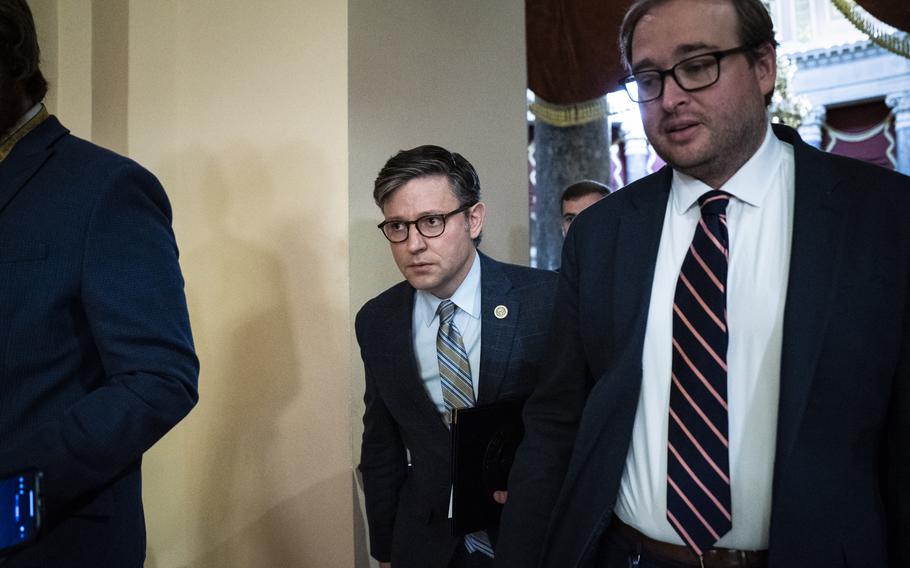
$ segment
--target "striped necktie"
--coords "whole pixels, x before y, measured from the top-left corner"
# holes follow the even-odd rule
[[[704,194],[699,200],[701,216],[678,279],[673,308],[672,372],[669,411],[667,469],[667,518],[676,531],[697,555],[701,556],[732,527],[728,437],[727,382],[726,360],[728,341],[726,310],[726,285],[729,256],[726,208],[731,195],[717,190]]]
[[[469,361],[460,332],[453,321],[457,307],[451,300],[443,300],[439,305],[437,310],[440,318],[440,322],[437,338],[437,354],[447,421],[451,423],[452,409],[459,408],[473,407],[475,401]]]
[[[450,300],[442,300],[437,309],[440,319],[440,324],[437,336],[437,352],[447,423],[451,423],[452,409],[457,408],[474,407],[475,399],[468,356],[460,332],[454,322],[457,306]],[[465,535],[464,544],[469,553],[478,552],[492,558],[494,554],[488,535],[484,530]]]

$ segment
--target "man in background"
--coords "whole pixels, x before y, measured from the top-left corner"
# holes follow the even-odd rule
[[[610,193],[610,189],[606,186],[598,182],[591,180],[582,180],[568,186],[564,191],[561,197],[561,224],[563,237],[565,237],[572,222],[578,214]]]
[[[356,317],[356,331],[365,370],[365,414],[360,469],[362,473],[372,555],[384,568],[458,568],[491,566],[494,553],[489,535],[496,527],[461,537],[452,536],[449,512],[452,477],[450,425],[452,410],[528,396],[537,381],[533,368],[543,349],[557,274],[498,262],[477,251],[487,211],[480,199],[480,184],[473,166],[462,156],[437,146],[422,146],[393,155],[378,174],[373,195],[385,219],[378,225],[405,280],[366,303]]]
[[[769,123],[766,107],[776,82],[776,44],[771,20],[761,0],[639,0],[627,11],[620,38],[630,76],[622,82],[640,110],[649,141],[668,166],[593,206],[575,221],[564,245],[550,365],[525,409],[526,434],[512,469],[497,561],[502,567],[703,567],[910,566],[910,179],[887,169],[818,151],[803,142],[792,128]]]
[[[74,137],[41,104],[48,86],[39,68],[39,51],[33,19],[25,0],[0,0],[0,275],[0,478],[5,479],[29,470],[43,472],[44,524],[35,541],[14,551],[0,552],[2,568],[141,568],[146,548],[140,468],[142,454],[187,414],[197,401],[198,362],[193,347],[167,196],[154,176],[132,161]]]

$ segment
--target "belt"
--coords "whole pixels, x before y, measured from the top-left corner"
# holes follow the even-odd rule
[[[656,540],[649,537],[621,521],[614,515],[609,530],[616,533],[629,543],[633,550],[656,560],[676,563],[682,565],[703,568],[767,568],[767,550],[752,551],[721,548],[713,548],[706,551],[702,557],[698,557],[690,548]]]

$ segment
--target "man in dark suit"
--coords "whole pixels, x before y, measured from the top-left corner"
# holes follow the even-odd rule
[[[476,171],[466,159],[437,146],[422,146],[396,154],[384,165],[375,182],[374,199],[386,218],[379,228],[389,241],[394,260],[406,279],[365,304],[356,317],[356,330],[365,370],[365,409],[361,462],[372,555],[382,566],[428,568],[491,566],[493,551],[486,530],[460,538],[452,537],[449,515],[451,476],[449,419],[452,409],[528,395],[534,386],[533,362],[542,350],[555,287],[556,274],[498,262],[476,251],[486,215]]]
[[[38,67],[39,52],[32,17],[24,0],[1,0],[0,5],[0,329],[0,479],[31,469],[42,472],[46,518],[38,539],[18,550],[0,553],[2,567],[138,568],[143,565],[146,545],[141,493],[140,465],[142,454],[190,411],[197,399],[198,362],[194,354],[168,200],[157,179],[134,162],[74,137],[40,104],[48,87]]]
[[[525,410],[526,435],[511,474],[496,566],[516,567],[673,567],[690,566],[853,567],[910,565],[910,180],[891,171],[823,153],[803,143],[793,129],[768,123],[765,106],[775,84],[775,44],[771,21],[760,0],[642,0],[629,8],[620,37],[631,76],[624,83],[639,106],[650,142],[669,166],[595,204],[574,222],[566,240],[555,309],[553,361]]]

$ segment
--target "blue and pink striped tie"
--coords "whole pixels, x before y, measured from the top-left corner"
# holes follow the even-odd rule
[[[683,263],[676,289],[673,308],[673,338],[671,388],[669,411],[667,468],[667,518],[678,534],[699,557],[732,528],[728,432],[727,386],[727,356],[728,336],[726,312],[726,287],[729,256],[726,208],[731,195],[717,190],[704,194],[699,200],[701,215],[694,237]]]

